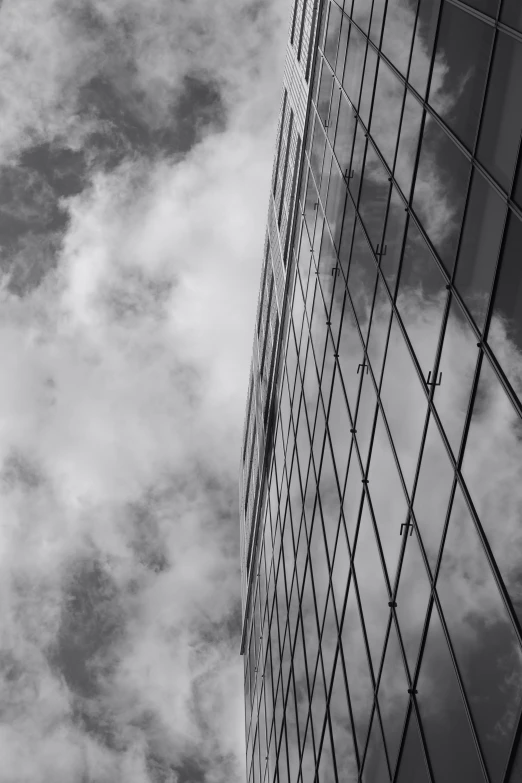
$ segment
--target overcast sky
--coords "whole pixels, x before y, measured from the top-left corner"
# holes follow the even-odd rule
[[[244,780],[244,720],[240,628],[238,464],[289,10],[287,0],[6,0],[0,10],[0,247],[1,253],[0,362],[3,369],[0,390],[0,783],[55,783],[218,783]]]

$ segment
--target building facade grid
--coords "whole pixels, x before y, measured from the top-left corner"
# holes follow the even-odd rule
[[[522,71],[522,13],[516,3],[448,0],[330,2],[319,7],[321,28],[316,55],[293,242],[288,253],[285,300],[280,307],[282,348],[273,387],[273,434],[266,440],[257,511],[260,523],[254,532],[244,625],[248,781],[406,781],[513,783],[521,779],[522,615],[520,556],[522,436],[522,265],[522,180],[520,154],[522,119],[517,81]],[[271,230],[282,254],[274,209]]]

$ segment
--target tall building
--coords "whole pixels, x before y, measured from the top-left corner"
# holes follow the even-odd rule
[[[241,466],[242,588],[248,783],[520,783],[522,779],[522,167],[522,3],[518,0],[344,0],[296,0],[291,24],[254,345]]]

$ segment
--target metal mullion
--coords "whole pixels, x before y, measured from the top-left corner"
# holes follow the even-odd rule
[[[307,711],[306,716],[302,750],[303,752],[308,732],[309,729],[311,733],[313,754],[314,758],[314,768],[317,763],[315,744],[312,723],[310,715],[311,711],[311,699],[312,699],[310,687],[310,682],[308,660],[306,652],[306,645],[304,642],[304,633],[302,625],[302,611],[301,613],[302,600],[300,606],[301,628],[303,643],[303,652],[305,663],[305,670],[306,688],[308,699]],[[300,768],[301,770],[301,765],[303,753],[301,753],[300,762]]]
[[[365,765],[370,744],[371,733],[377,720],[381,732],[382,742],[381,746],[384,750],[385,760],[388,772],[388,781],[392,779],[391,765],[389,759],[382,719],[377,699],[377,685],[376,687],[372,709],[370,715],[369,729],[365,744],[362,763],[362,768],[358,776],[360,783],[364,783],[363,775],[365,771]]]
[[[504,776],[500,779],[506,783],[515,783],[514,779],[511,778],[511,774],[515,763],[517,759],[517,751],[519,750],[522,734],[522,703],[519,707],[518,714],[516,720],[516,725],[517,727],[514,733],[504,772]]]
[[[464,4],[459,0],[445,0],[450,4],[455,6],[475,17],[499,31],[506,32],[516,39],[522,42],[522,33],[506,25],[500,21],[500,11],[502,6],[499,2],[499,7],[495,16],[493,17],[487,16],[479,10]]]
[[[382,736],[384,740],[385,755],[389,773],[389,779],[392,780],[391,764],[388,757],[388,751],[386,743],[386,735],[384,731],[378,700],[378,693],[387,650],[387,647],[391,631],[391,627],[394,621],[391,610],[388,620],[383,645],[383,651],[377,674],[375,681],[374,702],[370,722],[371,728],[375,719],[375,714],[377,714]],[[363,769],[369,745],[371,729],[370,730],[367,739],[363,761]]]

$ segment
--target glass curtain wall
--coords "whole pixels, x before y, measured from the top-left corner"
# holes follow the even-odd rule
[[[322,7],[294,244],[291,250],[292,275],[282,339],[274,441],[263,493],[245,651],[248,783],[519,783],[522,779],[521,721],[522,691],[522,215],[522,6],[518,0],[329,0]]]

